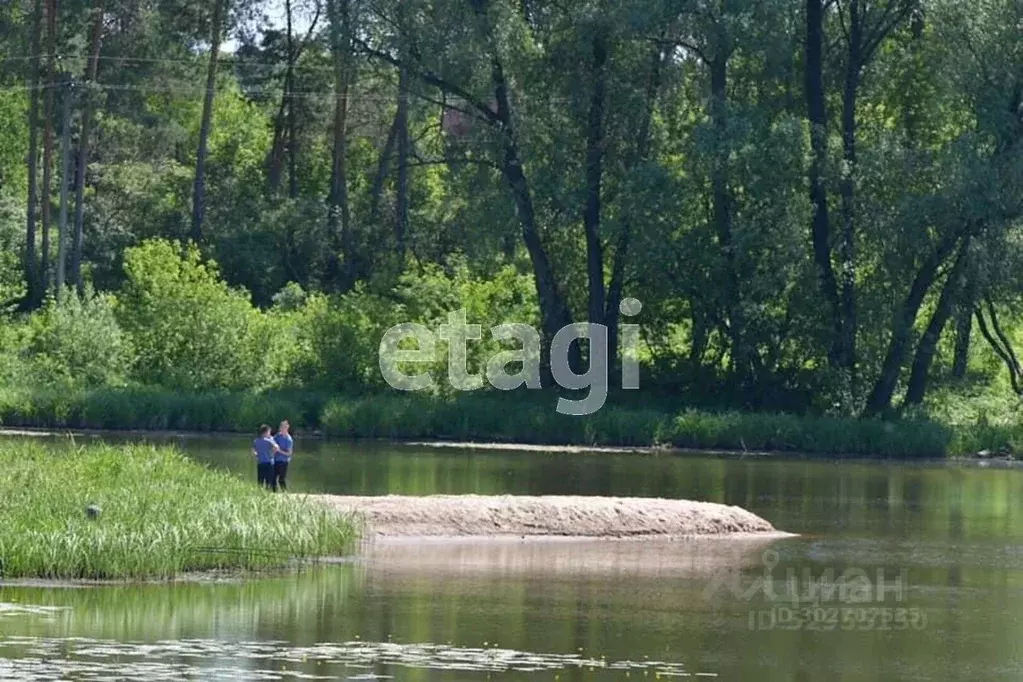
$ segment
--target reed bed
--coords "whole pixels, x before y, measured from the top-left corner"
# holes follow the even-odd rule
[[[292,496],[271,494],[251,483],[192,461],[175,449],[146,446],[55,446],[20,442],[0,444],[0,519],[0,570],[3,578],[94,579],[168,579],[185,573],[218,570],[263,570],[279,568],[298,560],[343,555],[351,548],[357,532],[353,520]],[[93,504],[101,510],[93,519],[86,509]]]
[[[690,409],[656,400],[645,406],[633,396],[611,395],[602,410],[585,417],[558,414],[556,408],[558,396],[550,392],[470,393],[447,397],[397,392],[338,396],[299,392],[183,394],[153,387],[72,391],[0,389],[0,427],[24,427],[253,433],[258,424],[288,418],[297,429],[343,438],[426,439],[505,442],[540,445],[615,446],[665,446],[695,449],[800,453],[830,457],[929,458],[972,454],[981,451],[1023,454],[1023,424],[1014,413],[1006,419],[953,419],[939,412],[885,419],[860,419],[808,414]]]

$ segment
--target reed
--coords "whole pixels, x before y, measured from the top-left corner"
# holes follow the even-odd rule
[[[0,444],[0,519],[0,557],[3,578],[100,579],[166,579],[188,572],[216,570],[263,570],[283,567],[296,560],[342,555],[351,548],[357,531],[353,521],[301,499],[265,492],[252,483],[208,468],[189,459],[175,449],[146,446],[50,446],[19,442]],[[102,510],[95,519],[85,512],[91,504]]]
[[[897,419],[861,419],[773,412],[718,411],[678,407],[666,398],[644,405],[633,396],[612,394],[601,411],[583,417],[558,414],[556,408],[558,396],[552,392],[470,393],[444,397],[397,392],[329,397],[313,392],[227,392],[183,394],[153,387],[75,391],[0,389],[0,426],[11,427],[77,428],[123,430],[170,430],[251,433],[260,422],[273,423],[287,417],[297,428],[343,438],[432,439],[560,445],[655,446],[736,451],[757,450],[839,457],[923,458],[964,455],[984,450],[1023,453],[1023,426],[1016,411],[1002,410],[1003,418],[971,415],[958,408],[953,416],[939,411],[920,412]]]

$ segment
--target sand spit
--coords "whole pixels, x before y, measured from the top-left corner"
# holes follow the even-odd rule
[[[786,536],[765,520],[739,507],[677,499],[597,497],[593,496],[499,496],[457,495],[360,497],[354,496],[308,495],[344,513],[353,513],[365,522],[368,537],[404,538],[419,537],[474,537],[535,536],[601,538],[630,538],[649,537],[676,538],[700,536]]]

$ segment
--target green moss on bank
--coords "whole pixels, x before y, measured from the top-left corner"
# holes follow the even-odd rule
[[[256,570],[283,567],[294,559],[341,555],[349,550],[356,534],[353,523],[311,502],[265,492],[251,482],[201,466],[174,449],[137,446],[50,447],[20,442],[0,445],[0,519],[0,558],[3,578],[104,579],[170,578],[188,572],[224,569]],[[85,510],[88,505],[98,505],[102,511],[97,519],[89,518]]]

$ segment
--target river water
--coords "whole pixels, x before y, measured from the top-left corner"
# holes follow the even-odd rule
[[[508,493],[679,497],[741,505],[798,536],[757,545],[706,540],[699,542],[496,541],[488,543],[404,543],[372,550],[342,563],[256,580],[119,587],[0,587],[0,678],[36,680],[294,680],[298,679],[403,680],[644,680],[648,679],[791,680],[1023,680],[1023,478],[1020,471],[945,464],[895,464],[601,453],[580,454],[468,450],[422,446],[304,442],[298,438],[290,479],[295,491],[357,494]],[[255,479],[245,438],[179,439],[195,458]]]

